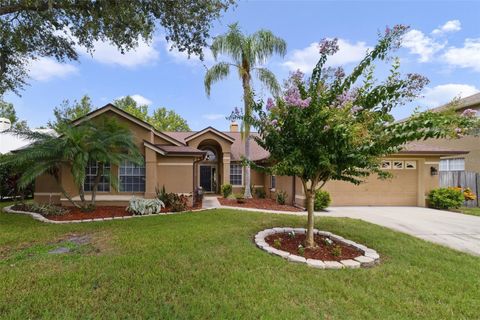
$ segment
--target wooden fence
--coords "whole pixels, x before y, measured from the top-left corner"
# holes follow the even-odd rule
[[[480,179],[479,174],[475,172],[463,171],[440,171],[439,174],[439,183],[440,187],[456,187],[469,188],[476,195],[476,199],[474,200],[464,202],[464,206],[471,207],[478,207],[479,205],[478,196],[479,198],[480,184]]]

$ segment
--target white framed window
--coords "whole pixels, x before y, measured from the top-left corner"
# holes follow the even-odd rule
[[[465,169],[465,159],[463,158],[455,158],[453,159],[441,159],[439,165],[439,170],[442,171],[464,171]]]
[[[273,190],[277,189],[276,188],[276,176],[274,175],[273,174],[270,178],[270,188]]]
[[[125,160],[119,167],[119,187],[121,192],[145,192],[145,165],[136,165],[129,161]]]
[[[405,161],[405,169],[409,170],[413,170],[416,169],[417,165],[417,162],[414,160],[410,160],[412,161]]]
[[[392,168],[392,161],[388,160],[382,160],[381,165],[381,169],[387,170]]]
[[[396,170],[400,170],[404,168],[404,162],[402,161],[393,161],[392,168]]]
[[[239,186],[243,185],[243,168],[241,164],[235,163],[231,163],[230,166],[230,184],[235,186]]]
[[[86,176],[85,175],[84,190],[87,191],[92,191],[95,179],[96,178],[99,166],[98,167],[98,162],[90,161],[85,170]],[[103,173],[98,184],[97,191],[102,192],[110,192],[110,182],[109,177],[110,169],[110,165],[111,164],[107,163],[103,165]]]

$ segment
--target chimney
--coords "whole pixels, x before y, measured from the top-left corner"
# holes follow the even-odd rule
[[[230,132],[238,132],[238,124],[235,122],[231,122],[230,127]]]

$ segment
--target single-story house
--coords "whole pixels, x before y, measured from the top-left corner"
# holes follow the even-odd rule
[[[144,165],[139,167],[127,162],[118,167],[112,167],[113,173],[118,174],[120,187],[118,191],[112,189],[106,177],[100,184],[97,199],[98,204],[125,205],[132,195],[148,198],[156,197],[156,189],[165,186],[167,192],[172,192],[191,195],[200,185],[205,193],[219,193],[222,184],[231,184],[235,192],[242,192],[244,181],[244,170],[241,164],[244,147],[237,124],[232,124],[229,132],[223,132],[211,127],[195,132],[159,132],[150,125],[111,104],[109,104],[74,121],[74,125],[103,116],[114,117],[128,126],[131,130],[139,149],[146,159]],[[325,187],[332,197],[332,206],[362,205],[425,206],[425,197],[428,191],[438,186],[438,170],[440,157],[463,153],[449,149],[427,146],[421,143],[410,143],[406,149],[383,159],[382,168],[392,171],[394,178],[384,181],[371,176],[363,185],[355,186],[349,183],[336,181],[329,182]],[[287,193],[287,203],[304,207],[305,197],[299,177],[275,176],[252,170],[251,181],[254,188],[264,188],[269,197],[274,197],[276,192],[283,191]],[[38,178],[35,185],[35,201],[46,202],[68,204],[61,194],[52,177],[45,175]],[[65,190],[78,199],[78,195],[69,168],[65,167],[61,173],[61,183]],[[252,140],[251,145],[251,159],[255,161],[266,161],[270,155]],[[87,176],[85,183],[87,198],[96,172],[96,164],[92,163],[86,170]]]
[[[451,155],[440,158],[440,171],[471,171],[480,173],[480,136],[469,135],[458,139],[430,139],[424,142],[426,145],[439,148],[453,148],[468,151],[468,153],[457,155]],[[480,93],[478,93],[459,100],[457,104],[454,107],[457,113],[461,113],[468,109],[472,109],[476,111],[478,116],[480,116]],[[451,106],[450,104],[446,104],[433,109],[435,111],[441,111]]]

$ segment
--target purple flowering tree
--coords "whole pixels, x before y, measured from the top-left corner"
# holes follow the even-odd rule
[[[248,119],[259,132],[257,142],[270,153],[271,166],[262,168],[278,175],[296,176],[301,179],[306,197],[306,205],[308,212],[308,223],[306,243],[307,248],[316,246],[313,236],[314,218],[314,198],[316,191],[322,188],[329,180],[341,180],[360,185],[370,174],[376,174],[381,178],[388,178],[389,174],[380,169],[380,157],[400,151],[407,142],[430,138],[455,137],[465,133],[477,123],[477,119],[472,112],[466,112],[462,115],[458,115],[453,111],[416,113],[406,121],[396,122],[391,114],[392,109],[414,100],[429,81],[419,74],[400,75],[398,59],[390,59],[390,53],[399,47],[403,35],[409,27],[399,25],[387,30],[380,36],[377,44],[347,76],[341,67],[336,69],[325,67],[328,57],[338,51],[337,40],[322,40],[319,46],[320,58],[310,77],[306,77],[300,72],[293,73],[286,82],[282,95],[274,100],[267,100],[265,109],[262,102],[256,102],[253,115]],[[375,80],[373,67],[375,62],[384,60],[392,63],[389,75],[382,81]]]

